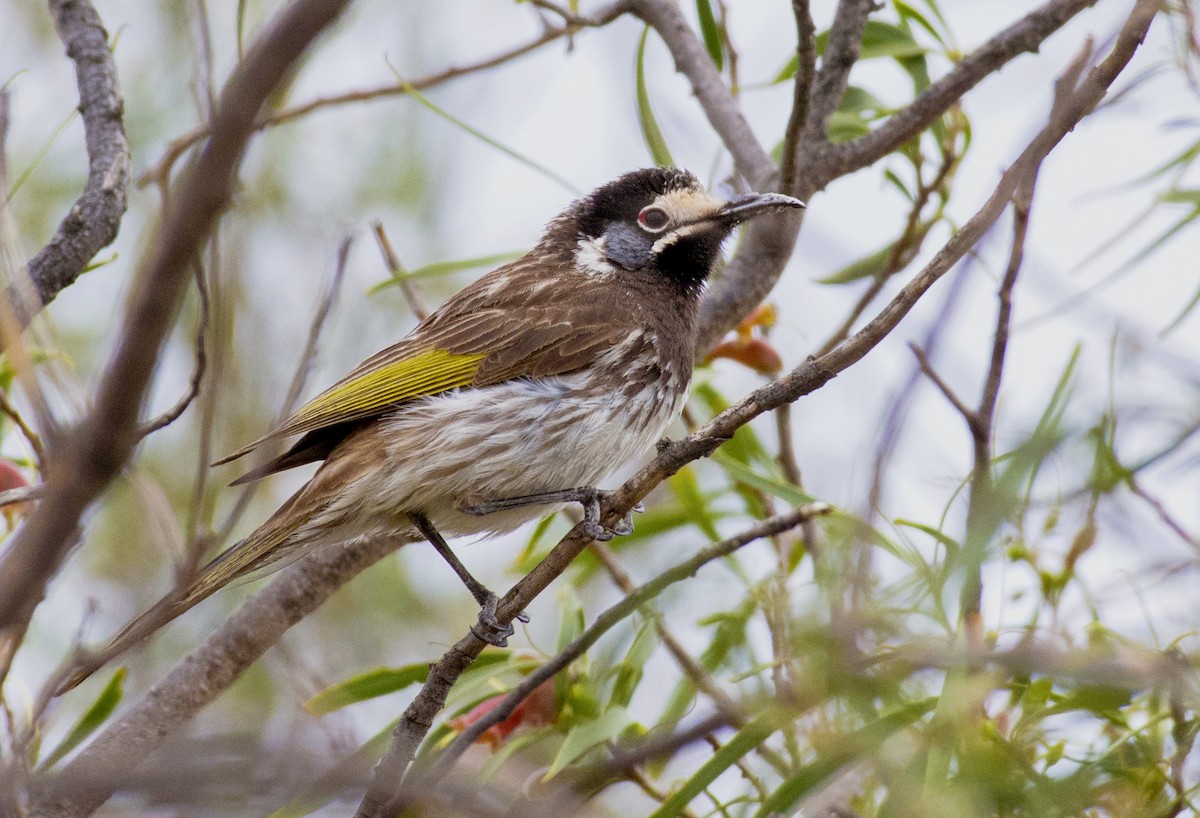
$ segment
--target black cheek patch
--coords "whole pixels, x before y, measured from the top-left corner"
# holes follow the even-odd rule
[[[661,274],[684,288],[693,288],[702,283],[711,272],[719,257],[721,246],[729,231],[723,228],[716,228],[704,232],[683,237],[663,249],[655,261],[655,265]]]

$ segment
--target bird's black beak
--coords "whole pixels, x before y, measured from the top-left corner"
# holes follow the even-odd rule
[[[715,212],[711,218],[736,224],[746,221],[756,216],[766,212],[788,208],[805,208],[805,203],[795,198],[777,193],[764,193],[741,196],[726,203],[722,208]]]

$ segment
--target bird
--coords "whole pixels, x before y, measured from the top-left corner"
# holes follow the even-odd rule
[[[737,226],[759,215],[805,207],[799,200],[777,193],[755,193],[725,198],[709,193],[690,171],[657,166],[628,172],[573,202],[547,225],[538,243],[523,256],[479,278],[446,301],[399,342],[371,356],[273,430],[214,464],[232,462],[271,442],[299,436],[285,452],[234,480],[237,485],[320,460],[316,474],[258,528],[200,569],[193,580],[129,623],[96,656],[110,659],[236,579],[278,567],[313,548],[372,535],[391,535],[406,543],[429,540],[457,572],[481,606],[476,634],[500,646],[513,629],[495,621],[496,596],[473,578],[446,544],[446,538],[503,534],[576,501],[584,507],[584,532],[599,541],[632,531],[628,517],[609,530],[599,524],[600,481],[656,443],[682,410],[692,372],[699,306],[705,283],[719,263],[722,245]],[[70,689],[96,668],[83,667],[62,689]]]

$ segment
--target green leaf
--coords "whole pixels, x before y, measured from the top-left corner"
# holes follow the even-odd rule
[[[798,506],[813,502],[816,498],[800,490],[794,485],[782,479],[762,474],[718,450],[712,457],[713,461],[722,467],[735,480],[786,502],[793,506]]]
[[[876,278],[884,273],[892,253],[892,246],[888,245],[846,266],[825,278],[819,279],[817,283],[829,285],[840,285],[868,278]]]
[[[77,109],[73,109],[59,124],[33,160],[16,178],[12,183],[5,195],[4,204],[10,202],[18,191],[45,159],[51,149],[69,125],[73,123],[75,118],[79,113]]]
[[[614,739],[635,722],[625,707],[612,707],[595,719],[581,724],[571,729],[542,780],[549,780],[566,766],[597,745]]]
[[[846,89],[838,108],[839,111],[860,113],[866,111],[879,115],[888,111],[888,106],[872,93],[858,86],[850,85]]]
[[[943,37],[924,15],[920,14],[917,10],[903,0],[893,0],[893,4],[902,20],[915,22],[939,43],[944,49],[950,48]]]
[[[864,27],[859,60],[867,60],[881,58],[904,58],[922,56],[929,51],[914,40],[910,31],[901,26],[877,20],[868,20]],[[829,32],[824,32],[818,36],[819,50],[823,52],[825,44],[821,41],[822,35],[827,42]]]
[[[899,518],[895,520],[896,525],[912,528],[920,531],[928,535],[944,546],[947,552],[948,559],[952,559],[961,549],[961,545],[958,541],[935,528],[931,526],[901,518]]]
[[[777,719],[761,717],[752,721],[737,733],[706,762],[653,813],[649,818],[672,818],[681,814],[690,802],[730,767],[744,756],[767,740],[778,728]]]
[[[635,78],[638,116],[644,138],[655,164],[661,167],[673,167],[675,164],[657,122],[650,104],[646,83],[644,63],[645,51],[650,27],[646,25],[639,43],[637,54]]]
[[[419,663],[397,668],[380,667],[338,682],[311,697],[303,706],[310,714],[321,716],[349,705],[386,695],[403,689],[413,684],[424,683],[428,677],[429,663]]]
[[[517,655],[508,650],[489,648],[475,660],[469,669],[461,675],[449,694],[443,712],[448,719],[465,712],[487,698],[509,692],[516,683],[540,664],[538,659],[525,655]]]
[[[900,730],[906,728],[931,711],[937,702],[937,698],[930,698],[914,703],[888,714],[844,737],[833,745],[834,749],[813,763],[806,765],[779,785],[764,802],[755,814],[755,818],[764,818],[776,814],[783,815],[790,814],[792,806],[826,781],[844,766],[874,751],[887,739]]]
[[[461,271],[485,266],[489,267],[511,261],[522,256],[523,252],[506,252],[465,259],[435,262],[410,271],[405,271],[373,286],[368,290],[368,295],[372,295],[380,291],[395,285],[404,280],[442,276]]]
[[[910,32],[900,26],[875,20],[868,20],[864,27],[859,60],[865,60],[888,57],[899,59],[921,56],[929,52],[913,39]],[[772,83],[776,84],[792,79],[798,71],[798,55],[793,54],[773,78]],[[817,56],[823,56],[829,37],[829,31],[825,30],[816,34],[815,43]]]
[[[739,428],[734,434],[733,438],[724,443],[718,451],[738,461],[747,464],[756,462],[765,465],[773,465],[775,461],[751,426],[747,424]],[[694,383],[692,389],[692,397],[703,405],[711,415],[715,416],[729,407],[729,403],[710,382]]]
[[[827,129],[827,135],[830,142],[836,144],[850,141],[870,132],[870,127],[866,119],[858,112],[844,111],[835,111],[830,117]]]
[[[1046,709],[1046,714],[1055,714],[1083,710],[1107,717],[1121,708],[1130,705],[1132,696],[1128,689],[1093,685],[1082,687],[1061,697],[1057,702]]]
[[[660,642],[651,620],[647,618],[635,638],[625,657],[616,668],[617,672],[609,705],[627,707],[642,679],[645,667]]]
[[[105,722],[115,709],[123,697],[123,682],[126,675],[126,667],[120,667],[115,672],[92,704],[60,743],[46,758],[40,765],[41,770],[47,770],[67,755]]]
[[[709,0],[696,0],[697,12],[701,31],[706,48],[719,73],[724,67],[724,51],[722,37]]]
[[[682,505],[690,521],[698,527],[714,543],[720,539],[710,508],[710,502],[701,489],[694,469],[690,466],[685,466],[667,480],[668,486]]]

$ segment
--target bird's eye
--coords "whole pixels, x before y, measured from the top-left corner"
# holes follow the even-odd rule
[[[660,208],[655,206],[648,206],[640,211],[638,215],[638,223],[645,229],[650,232],[659,232],[666,228],[670,221],[670,218],[666,212]]]

